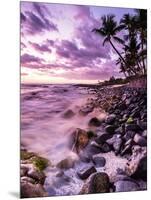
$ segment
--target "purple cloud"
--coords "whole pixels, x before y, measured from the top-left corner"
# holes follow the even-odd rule
[[[48,39],[47,38],[46,43],[47,45],[54,46],[55,42],[55,41]]]
[[[26,19],[25,15],[21,12],[20,16],[21,24],[26,21]]]
[[[98,59],[104,58],[108,58],[108,53],[107,55],[105,51],[101,51],[99,47],[100,46],[93,46],[93,43],[91,48],[83,47],[85,48],[78,48],[78,45],[77,47],[76,42],[72,42],[67,40],[62,40],[60,43],[55,46],[56,48],[56,52],[59,57],[65,58],[72,68],[75,67],[94,67],[94,63],[96,60],[98,64]],[[102,62],[100,61],[99,61],[100,63]]]
[[[30,42],[30,45],[37,51],[41,52],[42,53],[46,52],[51,53],[51,50],[49,46],[46,45],[48,44],[42,44],[42,45],[35,43]]]
[[[22,55],[20,60],[22,65],[26,65],[34,63],[37,64],[42,63],[44,60],[42,58],[36,57],[32,55],[26,54],[24,54]]]
[[[33,35],[37,34],[42,33],[45,31],[58,31],[57,25],[50,21],[50,17],[49,19],[44,15],[49,12],[47,11],[46,13],[47,8],[43,5],[41,5],[38,3],[33,3],[33,10],[31,11],[26,11],[23,13],[21,13],[21,19],[22,29],[28,34]]]

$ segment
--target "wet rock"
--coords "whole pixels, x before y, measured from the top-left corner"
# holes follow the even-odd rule
[[[92,159],[94,163],[96,166],[97,167],[104,167],[106,163],[106,159],[103,157],[99,155],[94,155]]]
[[[34,184],[27,182],[21,182],[21,198],[26,198],[41,197],[46,197],[48,196],[47,192],[46,192],[41,184]]]
[[[134,118],[139,118],[140,117],[140,113],[139,109],[132,111],[131,117]]]
[[[133,139],[134,135],[135,137],[135,132],[133,131],[127,131],[124,136],[123,139],[124,137],[125,141],[128,141],[129,139]]]
[[[118,105],[118,109],[123,110],[125,110],[127,107],[125,103],[123,101],[122,103]]]
[[[96,126],[97,127],[101,125],[101,121],[97,118],[95,117],[91,119],[88,124],[90,126]]]
[[[68,110],[64,113],[63,113],[62,117],[63,115],[63,117],[68,119],[73,117],[75,114],[70,108],[69,110]]]
[[[81,152],[79,155],[79,157],[82,162],[89,163],[91,160],[91,156],[86,152]]]
[[[136,124],[126,124],[125,129],[126,127],[126,131],[136,131],[136,132],[141,130],[140,126]]]
[[[92,106],[85,106],[87,107],[83,107],[79,110],[79,114],[83,115],[84,116],[93,111],[94,107]]]
[[[92,174],[96,172],[96,170],[94,166],[87,166],[83,168],[78,171],[77,174],[81,179],[86,179]]]
[[[121,148],[122,144],[122,139],[121,138],[117,138],[113,144],[113,148],[114,148],[116,154],[118,154]]]
[[[63,171],[59,171],[56,175],[56,177],[61,177],[65,174],[64,173]]]
[[[59,162],[56,166],[61,169],[66,169],[73,168],[75,163],[75,159],[74,161],[71,157],[68,157],[64,159]]]
[[[138,123],[138,125],[141,129],[142,130],[146,130],[147,128],[147,122],[146,122],[142,120],[138,120],[137,125]]]
[[[100,148],[102,153],[106,153],[111,151],[111,147],[108,145],[110,144],[104,143],[100,145]]]
[[[131,150],[133,141],[134,140],[130,139],[125,143],[125,145],[120,154],[121,154],[121,156],[125,155],[126,154],[131,154],[132,152],[132,148]]]
[[[92,155],[94,155],[100,153],[101,151],[99,144],[94,141],[93,141],[88,145],[87,146],[85,149],[85,152],[87,152],[87,154],[91,159]]]
[[[78,153],[86,147],[89,142],[89,138],[88,134],[85,130],[78,128],[71,134],[70,144],[72,151],[76,151],[74,152]]]
[[[129,106],[131,103],[131,99],[129,98],[130,99],[126,99],[125,102],[126,106]]]
[[[106,144],[107,142],[108,144],[113,146],[113,143],[115,143],[117,139],[121,138],[121,135],[119,134],[114,134],[110,139],[106,140]]]
[[[123,192],[136,191],[140,190],[140,188],[138,184],[132,181],[124,180],[120,180],[114,183],[115,187],[115,192]]]
[[[125,127],[123,126],[121,126],[115,129],[115,134],[117,134],[124,135],[125,133]]]
[[[143,137],[147,138],[147,130],[144,130],[142,134]]]
[[[27,167],[21,165],[20,174],[21,177],[26,175],[28,171],[28,167]]]
[[[105,122],[110,125],[111,125],[115,122],[116,118],[116,115],[114,114],[112,114],[107,117]]]
[[[141,180],[139,182],[140,189],[143,190],[147,190],[147,183],[148,182]]]
[[[131,158],[127,164],[126,169],[126,173],[133,178],[138,179],[143,179],[145,182],[147,179],[147,149],[146,147],[134,146],[132,152],[132,154]]]
[[[134,137],[134,142],[140,146],[147,146],[147,140],[142,136],[138,134],[137,133]]]
[[[87,131],[87,134],[89,139],[93,137],[97,137],[97,134],[93,131]]]
[[[47,187],[48,196],[56,196],[56,192],[54,188],[53,187],[49,187],[48,189]]]
[[[39,183],[43,185],[46,177],[44,173],[45,172],[41,172],[34,169],[32,169],[28,171],[27,176],[31,177],[32,178],[38,182]]]
[[[108,133],[103,133],[94,140],[99,144],[101,144],[106,141],[112,137],[112,135]]]
[[[111,125],[107,125],[105,128],[105,132],[110,134],[114,134],[115,128],[115,126]]]
[[[34,184],[35,184],[36,181],[32,178],[30,177],[24,176],[22,177],[21,178],[21,182],[28,182]]]
[[[87,179],[86,184],[85,182],[82,188],[80,194],[90,194],[101,193],[105,193],[109,192],[110,186],[109,176],[106,173],[100,172],[93,174]]]

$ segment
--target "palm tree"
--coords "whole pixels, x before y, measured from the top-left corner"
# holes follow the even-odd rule
[[[127,33],[129,34],[125,35],[125,39],[126,41],[131,38],[131,37],[136,36],[136,20],[135,16],[133,16],[128,13],[127,14],[126,13],[120,21],[120,23],[123,27],[125,29],[129,32]]]
[[[140,54],[142,58],[143,67],[144,71],[144,73],[146,73],[145,60],[144,62],[146,55],[145,57],[145,52],[148,52],[146,51],[147,39],[147,10],[139,9],[134,10],[136,11],[136,15],[135,18],[136,16],[137,29],[139,33],[141,42],[141,50]]]
[[[123,57],[122,57],[120,53],[116,48],[113,43],[112,40],[114,40],[119,43],[122,44],[123,44],[123,40],[121,38],[117,37],[117,33],[123,29],[123,26],[120,25],[118,26],[116,21],[114,20],[115,16],[113,15],[109,15],[105,16],[105,15],[101,17],[102,23],[102,27],[101,27],[98,29],[96,28],[92,30],[94,32],[102,36],[103,38],[104,36],[103,47],[107,41],[108,42],[109,42],[113,48],[119,56],[123,61],[124,63],[125,61]]]
[[[127,73],[126,67],[121,58],[119,57],[116,61],[116,65],[120,65],[120,72],[124,73],[124,76],[127,77],[126,71]]]
[[[137,40],[135,35],[132,35],[129,40],[128,44],[126,45],[125,45],[124,49],[126,56],[127,54],[128,59],[131,64],[131,65],[135,71],[136,74],[141,72],[141,68],[142,68],[139,61],[139,54],[140,44],[138,44]],[[137,69],[136,67],[137,65]]]

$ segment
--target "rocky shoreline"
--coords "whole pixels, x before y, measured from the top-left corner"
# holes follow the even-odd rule
[[[108,115],[104,118],[94,117],[89,120],[88,125],[88,129],[84,130],[78,127],[71,135],[69,143],[69,149],[77,156],[68,156],[55,165],[51,165],[49,161],[33,153],[24,150],[21,154],[21,197],[34,197],[53,196],[57,195],[55,192],[55,188],[51,185],[52,190],[46,192],[45,186],[45,181],[46,177],[44,169],[48,166],[51,168],[55,168],[57,172],[56,175],[60,181],[65,180],[68,185],[73,177],[68,177],[64,173],[72,168],[74,169],[76,178],[80,180],[82,185],[80,190],[77,194],[89,194],[111,192],[117,192],[138,191],[147,189],[147,98],[146,89],[129,88],[125,85],[120,87],[100,88],[90,88],[89,93],[94,94],[94,98],[88,99],[86,105],[80,107],[78,114],[84,117],[96,109],[100,111],[100,114],[103,110]],[[112,156],[120,160],[122,167],[116,166],[116,172],[112,173],[112,166],[107,167],[112,164]],[[76,114],[71,110],[65,113],[65,117],[69,120]]]

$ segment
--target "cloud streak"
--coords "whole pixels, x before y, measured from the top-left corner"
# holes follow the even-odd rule
[[[35,49],[37,51],[43,54],[43,53],[48,52],[46,53],[51,53],[51,48],[46,44],[41,44],[41,45],[36,43],[30,42],[31,47]]]

